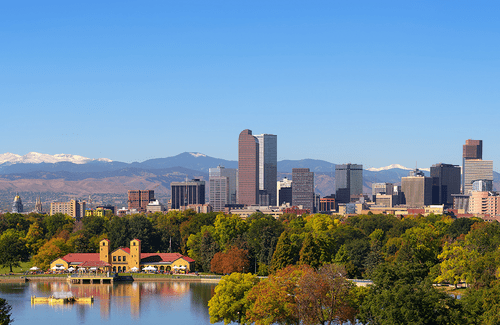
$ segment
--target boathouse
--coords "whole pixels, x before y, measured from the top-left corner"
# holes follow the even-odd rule
[[[93,267],[101,271],[120,272],[129,272],[134,269],[139,271],[146,267],[153,267],[160,271],[174,271],[189,272],[194,266],[194,260],[179,253],[143,253],[141,250],[141,241],[137,239],[130,240],[130,247],[119,247],[110,253],[110,240],[104,239],[99,242],[99,253],[71,253],[52,261],[50,267],[61,266],[68,270],[69,267],[89,269]]]

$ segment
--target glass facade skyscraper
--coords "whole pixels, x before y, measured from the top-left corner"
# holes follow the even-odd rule
[[[277,205],[277,190],[276,186],[277,176],[277,136],[270,134],[255,135],[259,143],[259,190],[268,195],[268,205],[275,206]]]

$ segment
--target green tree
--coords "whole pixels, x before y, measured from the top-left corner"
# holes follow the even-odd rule
[[[436,290],[425,277],[427,270],[426,266],[416,263],[398,263],[396,264],[381,264],[373,274],[372,279],[374,283],[370,288],[360,308],[359,320],[365,324],[459,324],[463,324],[465,317],[460,302],[443,292]]]
[[[11,317],[11,311],[12,307],[8,304],[6,300],[2,298],[0,298],[0,325],[7,325],[13,322],[13,320]]]
[[[29,255],[28,250],[24,236],[24,232],[11,229],[7,229],[0,237],[0,264],[4,267],[9,267],[11,273],[14,266],[18,267],[22,261],[26,261]]]
[[[275,272],[285,267],[294,263],[294,252],[290,238],[290,236],[286,230],[280,236],[275,250],[272,258],[271,265],[271,271]]]
[[[299,260],[300,264],[305,264],[309,265],[314,268],[318,268],[321,264],[321,249],[317,242],[317,241],[311,233],[307,233],[303,242],[302,247],[300,251],[300,258]]]
[[[43,225],[47,232],[46,237],[48,240],[60,232],[65,229],[68,230],[72,230],[73,224],[74,226],[74,221],[72,217],[59,213],[47,216],[43,220]]]
[[[248,224],[238,216],[235,215],[227,216],[223,214],[219,214],[216,218],[214,225],[215,229],[213,235],[215,239],[218,243],[221,250],[225,250],[227,248],[232,244],[235,239],[245,234],[248,228]]]
[[[240,324],[250,324],[250,323],[246,315],[250,305],[247,295],[251,288],[255,286],[258,282],[258,278],[251,274],[233,273],[230,275],[224,276],[216,287],[214,296],[210,300],[208,304],[209,309],[210,321],[212,323],[224,321],[224,324],[228,324],[232,322],[236,322]]]

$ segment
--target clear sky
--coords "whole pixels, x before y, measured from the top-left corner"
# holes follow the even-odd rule
[[[495,170],[500,166],[499,125],[500,81],[500,3],[492,1],[202,1],[0,1],[0,92],[2,153],[10,152],[23,155],[31,151],[51,154],[64,153],[129,162],[176,155],[184,151],[199,152],[215,157],[236,160],[238,135],[246,127],[256,133],[278,134],[278,159],[321,159],[336,163],[360,163],[366,167],[380,167],[395,163],[426,168],[437,162],[461,164],[462,146],[468,138],[484,140],[483,159],[495,160]]]

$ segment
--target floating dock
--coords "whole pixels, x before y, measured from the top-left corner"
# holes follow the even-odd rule
[[[40,303],[41,304],[64,304],[77,303],[92,304],[94,300],[94,296],[88,297],[82,297],[78,298],[74,297],[63,298],[49,297],[40,297],[32,296],[31,299],[31,303],[34,304]]]

